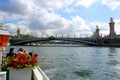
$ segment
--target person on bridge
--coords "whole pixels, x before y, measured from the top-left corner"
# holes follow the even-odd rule
[[[14,48],[10,48],[9,54],[8,52],[6,56],[7,57],[11,57],[16,56],[16,53],[14,52]]]

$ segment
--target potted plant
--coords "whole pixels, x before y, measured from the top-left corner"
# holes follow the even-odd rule
[[[28,54],[20,54],[15,56],[9,57],[4,57],[3,59],[2,68],[5,68],[9,70],[9,79],[12,80],[31,80],[32,70],[33,68],[39,66],[38,60],[37,57],[38,59],[38,54],[34,53],[36,54],[34,54],[31,56]]]

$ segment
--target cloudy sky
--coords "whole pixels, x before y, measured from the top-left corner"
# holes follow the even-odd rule
[[[71,36],[75,35],[79,37],[79,36],[90,35],[95,31],[96,27],[96,25],[98,25],[100,29],[100,34],[105,35],[109,34],[109,20],[111,16],[114,20],[115,24],[115,30],[117,34],[120,34],[120,0],[0,0],[0,19],[1,23],[3,20],[7,29],[8,28],[11,35],[15,35],[18,27],[21,29],[21,33],[26,34],[31,34],[37,36],[44,36],[48,35],[51,36],[51,35],[55,36],[56,34],[60,37],[62,33],[65,37],[66,36],[69,34]]]

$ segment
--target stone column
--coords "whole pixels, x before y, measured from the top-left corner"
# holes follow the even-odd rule
[[[20,39],[20,28],[18,28],[17,31],[17,38]]]
[[[115,37],[116,35],[114,28],[114,23],[113,18],[110,18],[110,23],[109,24],[110,30],[109,37]]]
[[[96,36],[94,37],[99,38],[99,29],[97,24],[96,27],[96,35],[95,33]]]

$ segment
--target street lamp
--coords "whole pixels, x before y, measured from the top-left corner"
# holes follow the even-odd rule
[[[0,26],[0,63],[2,63],[2,52],[4,48],[5,46],[6,48],[10,35],[7,29],[4,28],[4,23],[2,22]]]

